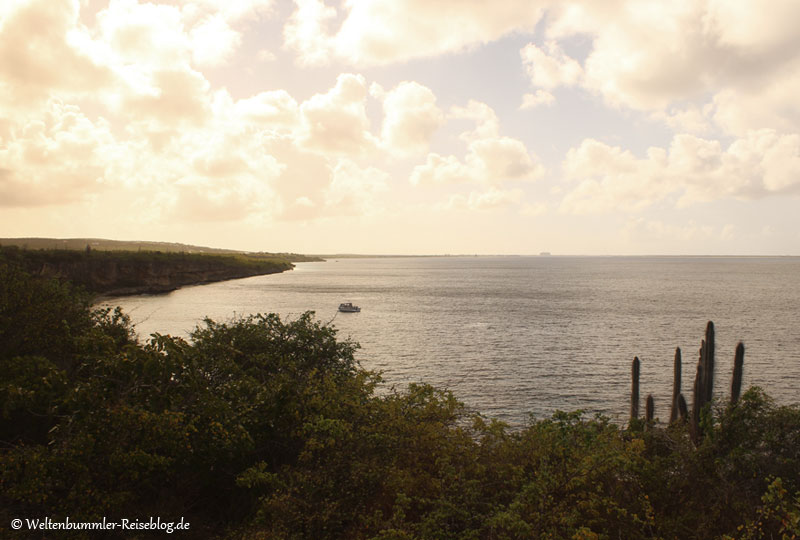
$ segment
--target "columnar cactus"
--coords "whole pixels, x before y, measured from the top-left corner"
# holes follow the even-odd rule
[[[683,422],[689,421],[690,434],[695,444],[699,444],[703,437],[701,422],[702,411],[712,402],[714,382],[715,348],[715,331],[713,322],[709,321],[706,328],[705,339],[701,341],[695,379],[694,380],[691,412],[687,406],[686,400],[681,392],[682,374],[682,355],[680,347],[675,350],[673,391],[670,415],[670,423],[675,422],[679,419]],[[741,391],[744,353],[744,345],[740,342],[737,346],[731,388],[730,404],[734,405],[739,399]],[[639,418],[639,394],[640,360],[635,356],[632,365],[632,378],[630,412],[631,422]],[[649,394],[646,401],[645,420],[648,426],[654,421],[654,398]]]
[[[693,399],[690,423],[690,430],[692,438],[695,443],[699,443],[700,437],[700,411],[704,403],[703,396],[704,387],[703,380],[704,364],[702,354],[703,347],[701,347],[701,358],[697,366],[697,370],[693,388]]]
[[[739,342],[736,348],[734,365],[731,389],[730,403],[733,405],[737,403],[740,395],[742,382],[743,372],[744,348],[743,343]]]
[[[632,377],[631,398],[630,415],[632,421],[638,418],[639,410],[639,385],[640,363],[638,357],[635,357],[632,364]]]
[[[673,390],[670,417],[670,423],[674,422],[678,419],[679,411],[678,399],[681,394],[681,365],[682,361],[680,348],[676,348],[674,362],[674,373]]]
[[[705,361],[704,372],[704,393],[705,403],[711,402],[713,395],[714,371],[715,336],[714,325],[710,320],[707,325],[706,333],[704,357]]]
[[[706,339],[701,342],[700,354],[694,388],[693,404],[691,420],[691,432],[694,442],[698,445],[702,437],[700,425],[700,415],[704,407],[712,401],[714,376],[714,352],[715,348],[714,337],[714,327],[713,322],[709,321],[707,325],[706,334]]]
[[[680,418],[683,422],[687,421],[688,417],[688,408],[684,397],[681,393],[678,398],[678,409]]]

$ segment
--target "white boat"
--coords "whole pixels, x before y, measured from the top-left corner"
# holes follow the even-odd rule
[[[347,312],[352,313],[361,311],[360,307],[356,306],[349,302],[347,303],[341,303],[339,306],[338,311],[341,312]]]

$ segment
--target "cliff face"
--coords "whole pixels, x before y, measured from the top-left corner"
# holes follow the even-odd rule
[[[290,262],[277,259],[251,259],[234,256],[150,253],[91,252],[19,251],[15,257],[33,275],[71,281],[91,292],[107,295],[122,295],[169,292],[183,286],[282,272],[294,268]]]

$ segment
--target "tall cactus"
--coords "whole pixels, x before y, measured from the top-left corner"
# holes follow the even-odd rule
[[[691,432],[694,442],[698,445],[702,437],[700,422],[700,417],[702,409],[712,401],[714,377],[714,352],[715,348],[714,335],[714,327],[713,322],[709,321],[707,325],[705,340],[701,341],[700,354],[697,369],[697,373],[694,386],[693,403],[691,419]]]
[[[670,417],[670,423],[674,422],[678,419],[679,413],[678,399],[681,393],[681,365],[682,361],[680,348],[678,347],[675,352],[674,365],[674,371],[673,390]]]
[[[706,332],[706,337],[701,346],[697,377],[695,384],[695,399],[693,405],[691,424],[691,434],[695,444],[699,444],[703,436],[700,424],[701,412],[706,405],[711,403],[713,397],[714,367],[715,361],[714,356],[715,348],[713,323],[709,321]],[[740,341],[736,348],[731,388],[730,404],[734,404],[738,401],[741,391],[744,355],[744,346]]]
[[[680,347],[675,350],[673,391],[670,415],[670,423],[675,422],[679,419],[684,422],[688,422],[692,440],[698,446],[702,440],[703,436],[701,424],[701,417],[703,409],[712,402],[714,385],[715,351],[715,331],[713,322],[709,321],[706,328],[705,338],[701,343],[693,387],[691,412],[688,408],[685,397],[681,392],[682,376],[682,355]],[[744,345],[740,342],[737,346],[731,388],[731,406],[737,402],[741,392],[744,352]],[[639,414],[639,397],[640,359],[635,357],[632,364],[632,378],[630,412],[631,421],[638,420]],[[649,427],[654,420],[654,401],[652,395],[648,395],[646,401],[645,420]]]
[[[704,363],[703,358],[703,351],[704,347],[701,347],[701,356],[697,366],[697,370],[693,388],[693,398],[690,422],[690,434],[696,445],[700,440],[700,411],[703,405],[703,393],[704,389],[703,380]]]
[[[638,357],[635,357],[632,363],[632,376],[631,397],[630,416],[631,420],[637,419],[639,414],[639,386],[640,364]]]
[[[707,324],[705,344],[705,352],[704,356],[705,360],[704,373],[705,384],[704,393],[705,403],[711,402],[713,396],[714,374],[714,368],[715,362],[714,358],[715,348],[715,331],[713,322],[709,321]]]
[[[732,380],[730,402],[732,406],[737,403],[740,396],[743,374],[744,346],[742,342],[739,342],[736,348],[734,366]]]
[[[688,418],[688,410],[686,402],[684,397],[681,393],[678,398],[678,408],[680,419],[685,422]]]

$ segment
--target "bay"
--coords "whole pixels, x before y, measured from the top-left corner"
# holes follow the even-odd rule
[[[131,317],[141,338],[154,332],[184,336],[206,316],[221,322],[252,313],[276,313],[292,319],[309,310],[361,345],[357,357],[364,368],[381,371],[388,387],[404,388],[409,382],[423,382],[451,390],[473,410],[518,426],[526,422],[530,414],[542,419],[557,410],[583,409],[625,422],[629,409],[630,367],[634,355],[641,359],[641,395],[654,394],[657,417],[668,419],[675,347],[683,350],[683,391],[689,402],[699,346],[708,320],[715,322],[717,350],[715,397],[728,396],[735,344],[742,340],[746,346],[744,384],[764,387],[780,404],[798,403],[800,384],[800,258],[712,257],[470,257],[340,258],[321,263],[300,263],[290,272],[183,288],[168,294],[106,299],[105,305],[120,305]],[[337,313],[340,302],[353,302],[362,308],[361,313]]]

